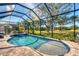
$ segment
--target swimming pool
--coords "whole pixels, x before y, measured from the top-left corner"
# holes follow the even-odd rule
[[[17,35],[12,35],[11,37],[7,42],[11,44],[13,44],[19,46],[28,46],[37,50],[40,52],[41,52],[48,55],[63,55],[69,51],[69,47],[64,43],[60,41],[48,39],[48,38],[36,36],[35,35],[21,34],[15,34]]]
[[[50,41],[52,40],[48,40],[41,38],[37,38],[37,37],[25,34],[21,34],[23,35],[16,35],[12,36],[12,38],[8,40],[9,43],[20,46],[27,46],[31,47],[35,49],[39,47],[40,45]]]

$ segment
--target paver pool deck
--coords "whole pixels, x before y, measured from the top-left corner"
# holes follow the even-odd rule
[[[0,56],[45,56],[47,54],[44,54],[31,48],[27,46],[22,46],[16,47],[12,47],[10,46],[15,46],[10,44],[6,41],[11,37],[8,35],[7,34],[4,38],[0,39]],[[79,44],[74,42],[69,41],[61,40],[62,41],[68,45],[69,45],[70,49],[70,51],[66,54],[64,55],[67,56],[79,56]],[[6,48],[7,46],[8,48]],[[10,47],[11,48],[9,48],[9,47]]]

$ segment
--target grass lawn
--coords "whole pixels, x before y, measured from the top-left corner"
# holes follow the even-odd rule
[[[60,39],[60,40],[64,40],[75,41],[74,36],[74,30],[65,30],[62,31],[58,30],[54,30],[53,33],[53,38]],[[52,37],[52,32],[50,30],[49,32],[45,31],[41,31],[41,36],[50,37]],[[39,31],[34,30],[34,34],[39,35],[40,35],[40,31],[38,30]],[[75,30],[77,32],[79,32],[79,30]]]

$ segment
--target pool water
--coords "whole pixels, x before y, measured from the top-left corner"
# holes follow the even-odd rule
[[[49,55],[63,55],[67,53],[70,49],[69,49],[68,45],[67,45],[61,41],[48,38],[36,36],[35,35],[23,34],[19,34],[17,35],[12,35],[10,39],[9,38],[8,43],[19,46],[28,46],[37,50],[42,53]]]
[[[28,46],[36,49],[37,48],[43,44],[48,42],[52,40],[49,40],[42,38],[37,37],[28,35],[21,35],[23,36],[19,35],[21,36],[18,35],[17,36],[13,36],[12,38],[8,40],[9,43],[20,46]]]

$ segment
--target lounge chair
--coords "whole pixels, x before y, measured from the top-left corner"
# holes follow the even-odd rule
[[[4,38],[4,33],[0,33],[0,38]]]

